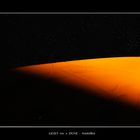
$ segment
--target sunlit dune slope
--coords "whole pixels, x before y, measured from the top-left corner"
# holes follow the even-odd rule
[[[43,78],[48,77],[54,78],[55,80],[59,81],[79,87],[87,90],[94,91],[100,96],[108,98],[110,98],[129,103],[135,105],[140,106],[140,57],[116,57],[112,58],[103,58],[95,59],[77,60],[64,62],[60,62],[47,64],[34,65],[30,66],[21,67],[14,69],[17,71],[24,72],[24,73],[36,75]]]

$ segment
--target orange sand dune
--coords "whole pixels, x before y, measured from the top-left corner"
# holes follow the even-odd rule
[[[30,74],[37,75],[44,78],[47,77],[51,77],[59,81],[86,89],[91,91],[95,91],[97,92],[99,96],[104,96],[102,97],[110,98],[129,103],[135,105],[140,106],[140,57],[115,57],[113,58],[103,58],[95,59],[77,60],[73,61],[61,62],[46,64],[35,65],[16,68],[16,71],[19,71]]]

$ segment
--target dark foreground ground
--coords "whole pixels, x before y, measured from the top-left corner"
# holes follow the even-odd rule
[[[66,85],[59,83],[51,79],[42,79],[38,77],[26,75],[21,73],[6,73],[1,75],[0,100],[0,125],[53,125],[57,126],[72,125],[90,125],[88,126],[95,125],[140,125],[140,110],[132,107],[128,105],[119,103],[120,102],[108,100],[94,96],[94,94],[91,95],[89,92],[76,88]]]

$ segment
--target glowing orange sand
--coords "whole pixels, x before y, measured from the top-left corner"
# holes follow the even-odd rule
[[[99,95],[107,98],[111,98],[125,102],[127,102],[134,105],[140,106],[140,57],[115,57],[113,58],[107,58],[93,59],[79,60],[63,62],[54,63],[48,64],[44,64],[28,66],[18,68],[15,70],[19,71],[40,76],[44,78],[46,77],[50,77],[54,78],[59,81],[74,85],[91,91],[96,91]]]

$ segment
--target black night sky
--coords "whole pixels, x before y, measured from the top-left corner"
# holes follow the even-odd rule
[[[25,15],[1,15],[1,17],[6,19],[7,24],[3,27],[7,26],[7,36],[8,34],[7,41],[8,45],[1,51],[5,55],[6,53],[6,65],[12,67],[22,65],[27,65],[35,63],[43,63],[70,60],[89,58],[121,56],[139,55],[140,35],[140,15],[92,15],[88,14],[82,15],[75,14],[69,15],[54,15],[32,15],[29,14]]]
[[[19,74],[11,74],[9,70],[16,67],[42,63],[46,63],[93,58],[125,56],[140,56],[140,15],[130,14],[132,15],[118,14],[45,14],[0,14],[1,24],[1,28],[5,28],[5,35],[6,41],[0,50],[1,60],[1,74],[0,101],[0,108],[1,112],[0,119],[0,125],[140,125],[140,111],[129,106],[114,101],[110,101],[87,95],[84,91],[65,86],[50,80],[44,80]]]

